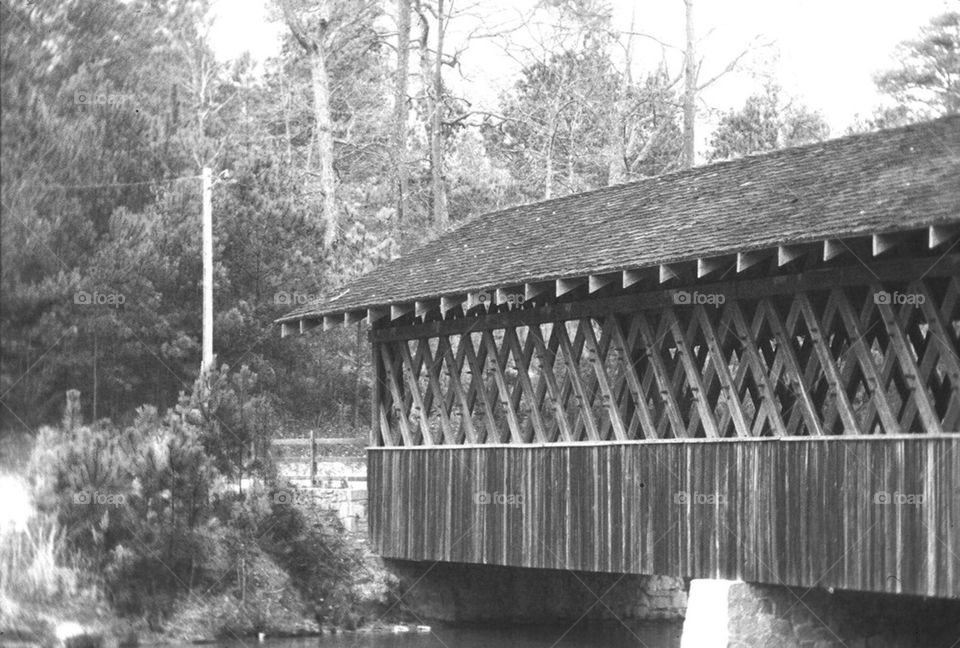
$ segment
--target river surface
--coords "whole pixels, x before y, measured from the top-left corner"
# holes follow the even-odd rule
[[[433,625],[428,633],[411,632],[396,634],[349,633],[311,638],[285,639],[268,639],[260,644],[255,639],[244,642],[233,641],[214,644],[217,648],[554,648],[679,648],[682,621],[665,621],[633,624],[628,628],[616,622],[598,622],[550,626],[520,626],[503,628],[489,627],[449,627]],[[197,648],[194,644],[177,648]]]

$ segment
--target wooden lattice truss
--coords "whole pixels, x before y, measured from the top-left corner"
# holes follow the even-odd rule
[[[666,306],[600,313],[565,321],[526,323],[418,338],[374,340],[375,375],[374,413],[379,445],[408,445],[479,443],[538,443],[706,437],[735,437],[956,432],[960,426],[960,282],[955,276],[928,277],[896,287],[868,284],[756,297],[698,295]]]

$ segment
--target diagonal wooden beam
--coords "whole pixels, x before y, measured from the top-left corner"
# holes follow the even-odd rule
[[[813,345],[814,351],[818,359],[824,376],[834,397],[835,407],[841,419],[845,434],[855,435],[861,432],[852,406],[847,395],[836,366],[834,356],[826,342],[823,330],[810,301],[806,294],[802,292],[795,296]]]
[[[715,328],[706,309],[698,306],[694,308],[694,317],[698,320],[705,339],[706,346],[711,358],[714,369],[720,384],[720,390],[732,418],[737,435],[741,437],[750,437],[750,429],[742,409],[742,404],[737,394],[730,371],[729,365],[722,348]]]
[[[951,330],[950,313],[954,311],[955,305],[960,299],[960,280],[955,277],[949,283],[943,298],[942,310],[937,308],[933,293],[923,281],[914,282],[910,287],[913,292],[924,297],[919,306],[923,311],[925,322],[929,327],[933,343],[936,347],[944,372],[949,379],[950,387],[953,396],[950,400],[943,419],[943,426],[949,429],[960,426],[960,348]]]
[[[536,393],[531,382],[529,372],[529,354],[525,354],[520,344],[514,327],[506,327],[504,331],[504,343],[508,345],[513,356],[518,376],[518,387],[522,389],[523,393],[528,395],[528,399],[531,403],[530,414],[530,419],[533,425],[535,438],[538,442],[543,443],[547,442],[547,437],[538,404],[535,399]],[[532,345],[532,340],[527,341]]]
[[[871,351],[865,341],[866,332],[862,330],[859,322],[844,291],[839,288],[834,288],[831,292],[830,299],[834,301],[850,340],[850,347],[858,361],[861,370],[865,378],[867,389],[876,406],[877,411],[884,429],[888,434],[895,434],[899,432],[898,422],[890,406],[885,393],[884,387],[881,383]]]
[[[578,363],[575,358],[580,357],[574,355],[574,350],[567,333],[566,327],[561,325],[554,328],[567,369],[568,383],[573,391],[578,402],[578,412],[582,418],[589,440],[598,441],[599,435],[596,424],[587,394],[580,375]]]
[[[437,445],[437,440],[434,436],[430,423],[428,408],[425,404],[419,381],[420,367],[415,364],[406,342],[399,342],[398,347],[405,367],[410,369],[402,372],[407,385],[409,394],[412,398],[414,413],[419,416],[423,436],[426,441],[425,445]],[[429,350],[428,340],[424,339],[418,353],[426,354]],[[416,375],[413,371],[416,366]]]
[[[458,338],[458,344],[456,354],[454,354],[449,337],[445,337],[446,343],[443,347],[443,357],[447,365],[450,390],[452,397],[449,407],[453,407],[453,401],[459,402],[461,413],[458,434],[458,442],[465,438],[467,443],[475,444],[479,442],[476,430],[473,424],[473,415],[468,396],[461,379],[464,374],[466,358],[466,349],[462,342],[462,338]]]
[[[625,289],[641,282],[643,278],[644,270],[634,269],[624,270],[622,273],[621,286]]]
[[[658,391],[664,403],[668,421],[673,430],[675,439],[687,436],[686,431],[670,379],[659,350],[662,339],[654,336],[646,317],[643,313],[638,313],[634,316],[649,364],[653,372]]]
[[[877,301],[876,306],[883,320],[893,348],[900,362],[900,368],[906,380],[907,388],[911,391],[914,402],[925,428],[928,433],[941,434],[943,430],[938,416],[933,405],[930,401],[925,383],[921,378],[912,349],[905,338],[901,324],[895,316],[889,303],[882,301]],[[880,290],[880,286],[873,286],[874,295]]]
[[[563,361],[562,365],[564,369],[560,383],[561,405],[566,411],[572,394],[575,395],[572,380],[567,367],[567,362]],[[559,337],[561,328],[566,332],[566,322],[555,322],[551,328],[551,334],[548,346],[553,353],[558,356],[563,356]],[[578,325],[572,346],[574,364],[579,363],[583,350],[584,336]],[[571,441],[579,441],[581,429],[583,423],[579,416],[578,409],[571,422]]]
[[[765,416],[776,436],[786,436],[786,430],[781,415],[775,392],[769,378],[769,370],[757,345],[756,328],[750,329],[737,301],[731,301],[727,306],[732,316],[733,321],[744,347],[744,354],[749,364],[760,392],[761,403],[757,406],[765,408]],[[755,422],[754,430],[758,428]]]
[[[631,318],[631,325],[626,338],[615,317],[614,321],[613,334],[613,342],[618,348],[624,361],[624,378],[631,393],[636,407],[637,416],[641,426],[644,438],[651,439],[657,438],[656,426],[645,395],[646,391],[643,387],[635,366],[631,359],[631,352],[639,335],[639,325],[635,318]]]
[[[401,435],[405,446],[413,446],[417,444],[408,420],[407,415],[403,410],[404,397],[396,378],[398,369],[391,356],[390,345],[381,342],[380,346],[381,357],[385,370],[386,383],[392,398],[395,417],[400,427]]]
[[[475,408],[476,399],[480,398],[486,430],[485,442],[496,442],[498,433],[494,410],[494,405],[485,384],[483,364],[486,360],[486,347],[481,342],[479,351],[474,351],[472,336],[464,333],[460,338],[459,345],[464,345],[465,356],[471,373],[471,381],[467,391],[468,401],[471,411]]]
[[[534,340],[535,348],[542,373],[541,383],[545,385],[548,399],[554,410],[554,415],[558,428],[559,433],[563,441],[572,441],[573,437],[564,407],[561,402],[561,391],[553,370],[556,359],[556,352],[547,348],[542,336],[542,331],[539,324],[533,324],[528,331],[528,335]]]
[[[453,444],[457,442],[446,401],[439,379],[439,371],[444,359],[444,347],[447,343],[446,338],[440,338],[437,343],[437,354],[434,358],[427,339],[421,342],[427,345],[424,364],[430,389],[432,394],[432,400],[436,405],[432,408],[427,404],[428,416],[431,409],[435,409],[439,417],[443,439],[446,444]]]
[[[685,372],[688,386],[694,398],[706,437],[717,437],[718,433],[713,411],[707,399],[707,394],[703,384],[700,370],[693,361],[693,353],[681,329],[679,321],[673,308],[667,307],[663,313],[673,337],[676,348]],[[701,309],[703,306],[697,305],[694,309]]]
[[[506,346],[498,351],[492,332],[488,330],[482,332],[482,338],[490,358],[494,379],[501,404],[505,411],[511,440],[512,443],[520,444],[524,443],[518,417],[511,399],[511,393],[506,382],[504,372],[506,360],[505,353]]]
[[[596,380],[617,440],[627,440],[626,428],[622,420],[618,406],[610,385],[604,362],[606,353],[601,350],[590,320],[584,318],[579,326],[584,327],[585,345],[591,355],[590,361],[593,367]],[[613,316],[606,318],[616,326]],[[608,337],[612,336],[612,332],[608,332]]]
[[[801,369],[800,363],[794,351],[795,341],[788,333],[788,329],[780,319],[779,315],[770,299],[762,299],[757,307],[764,311],[766,319],[777,342],[777,352],[781,357],[787,373],[790,387],[795,393],[801,406],[801,413],[807,427],[807,434],[811,436],[822,436],[824,432],[811,394],[808,389],[804,374]],[[788,314],[787,322],[791,331],[796,320],[799,315],[799,305],[794,301]]]

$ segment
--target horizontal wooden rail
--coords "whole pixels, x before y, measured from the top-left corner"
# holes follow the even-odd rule
[[[313,458],[309,457],[282,457],[273,459],[275,462],[287,464],[308,463],[312,460],[315,464],[320,465],[327,463],[350,463],[365,462],[364,456],[326,456]]]
[[[350,445],[362,445],[366,443],[366,439],[353,437],[333,438],[328,438],[318,437],[312,442],[319,446]],[[290,438],[272,439],[271,444],[275,446],[288,447],[309,447],[311,444],[311,438]]]
[[[955,598],[960,589],[960,434],[821,438],[684,441],[396,448],[378,448],[368,451],[370,538],[375,552],[387,558],[623,573],[672,575],[687,578],[721,578],[804,587],[822,587]]]

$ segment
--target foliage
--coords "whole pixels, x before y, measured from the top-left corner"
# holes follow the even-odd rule
[[[878,89],[893,98],[899,106],[903,106],[914,116],[914,120],[960,112],[960,12],[951,11],[934,16],[928,25],[922,28],[919,38],[901,43],[898,49],[899,67],[879,73],[875,78]]]
[[[742,109],[727,112],[722,118],[710,141],[709,160],[725,159],[792,146],[821,141],[829,137],[829,127],[821,115],[794,101],[784,101],[781,87],[774,84],[767,84],[762,93],[749,96]]]
[[[229,485],[231,449],[214,423],[216,412],[233,421],[243,409],[237,390],[254,379],[248,370],[216,377],[209,386],[199,385],[206,398],[183,397],[180,404],[162,417],[150,406],[140,408],[132,424],[122,429],[108,423],[65,429],[46,427],[40,433],[30,461],[29,474],[40,510],[56,523],[47,545],[56,541],[66,555],[75,555],[90,584],[101,588],[120,614],[144,615],[157,629],[172,619],[195,625],[203,616],[198,610],[217,611],[215,615],[233,633],[248,627],[259,630],[278,622],[281,609],[303,618],[349,614],[348,575],[360,559],[344,540],[342,527],[308,508],[295,507],[263,485],[264,469],[257,480],[242,487]]]
[[[527,201],[605,186],[611,181],[611,166],[623,166],[623,171],[616,181],[662,173],[674,167],[679,153],[679,130],[676,100],[666,69],[662,67],[638,83],[628,83],[616,69],[602,40],[589,40],[585,49],[576,52],[566,50],[525,67],[513,88],[501,98],[502,120],[488,119],[484,129],[489,156],[501,159],[514,179],[518,198]]]

